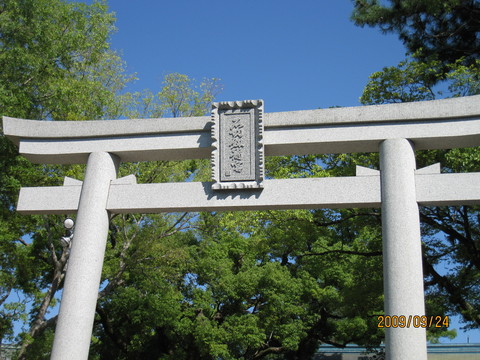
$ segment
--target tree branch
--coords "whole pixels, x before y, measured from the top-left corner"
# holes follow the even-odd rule
[[[22,239],[20,238],[18,238],[17,241],[21,243],[21,244],[25,246],[29,246],[29,244]]]
[[[106,311],[97,304],[96,309],[96,311],[100,318],[100,321],[105,331],[108,336],[114,343],[123,353],[127,354],[127,343],[124,342],[120,337],[116,335],[116,332],[110,320]]]
[[[441,231],[450,236],[456,239],[464,246],[471,256],[470,257],[471,260],[478,269],[480,269],[480,255],[472,239],[465,236],[458,232],[452,228],[440,223],[439,223],[432,218],[420,212],[420,217],[421,221],[431,226],[436,229]]]
[[[298,257],[311,256],[320,256],[332,254],[337,254],[356,255],[368,257],[379,256],[383,255],[381,251],[369,252],[350,251],[346,250],[345,250],[329,250],[329,251],[310,253],[309,253],[298,255]]]
[[[285,348],[281,346],[277,347],[269,347],[265,349],[257,351],[253,356],[252,359],[259,359],[270,354],[278,354],[286,350],[285,349]]]
[[[425,273],[431,276],[437,285],[442,289],[447,292],[449,296],[449,300],[459,308],[461,313],[466,320],[474,322],[480,327],[480,313],[469,302],[465,300],[464,294],[462,294],[462,289],[456,286],[446,277],[441,275],[435,270],[434,266],[430,263],[426,257],[424,257],[424,265]]]

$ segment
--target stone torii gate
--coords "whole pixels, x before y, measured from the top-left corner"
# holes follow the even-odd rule
[[[77,213],[75,236],[72,246],[51,358],[57,360],[71,359],[86,360],[88,355],[107,236],[110,213],[151,213],[166,212],[313,208],[382,207],[382,215],[385,307],[385,315],[411,317],[425,315],[419,216],[418,205],[441,206],[480,203],[480,173],[441,174],[439,163],[416,171],[414,150],[480,146],[480,95],[461,98],[413,103],[272,113],[263,113],[263,101],[251,101],[214,103],[212,117],[68,122],[60,121],[41,121],[3,118],[4,134],[19,146],[19,152],[33,162],[49,164],[87,163],[84,182],[66,178],[63,186],[21,188],[17,211],[26,214],[62,214]],[[358,167],[355,177],[268,180],[263,178],[263,156],[292,155],[355,152],[380,152],[380,171]],[[206,158],[212,157],[214,183],[189,183],[136,184],[134,176],[116,179],[119,162]],[[427,360],[425,329],[411,322],[408,327],[386,328],[386,358],[393,360]]]

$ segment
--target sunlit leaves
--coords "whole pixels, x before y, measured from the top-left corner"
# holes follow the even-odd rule
[[[416,53],[420,60],[425,61],[433,57],[438,59],[444,64],[450,64],[465,56],[468,64],[479,58],[479,20],[480,6],[478,1],[462,0],[389,0],[385,1],[375,0],[355,0],[352,18],[357,25],[364,26],[378,27],[381,31],[397,34],[410,53]]]
[[[460,206],[462,207],[421,207],[422,232],[427,294],[427,314],[461,314],[468,326],[478,327],[480,323],[478,305],[480,258],[477,244],[480,237],[478,207]],[[361,101],[366,104],[377,104],[413,101],[432,100],[439,96],[455,97],[475,95],[479,93],[479,67],[478,60],[468,62],[461,58],[442,66],[439,61],[433,60],[423,62],[413,58],[400,63],[398,67],[390,67],[373,74],[363,93]],[[417,169],[440,161],[444,173],[479,172],[480,154],[479,147],[475,148],[421,151],[416,154]],[[452,332],[433,330],[429,333],[429,339],[433,341],[439,336],[451,336]],[[359,154],[353,154],[351,158],[357,158]]]

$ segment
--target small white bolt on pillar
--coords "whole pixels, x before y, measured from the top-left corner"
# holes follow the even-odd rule
[[[380,144],[380,152],[383,250],[385,309],[385,316],[405,316],[407,320],[411,317],[410,327],[392,327],[386,328],[386,360],[427,360],[426,337],[426,332],[424,328],[415,328],[413,318],[425,314],[422,260],[419,213],[416,197],[415,180],[415,156],[412,144],[407,139],[387,139]]]
[[[56,329],[51,360],[87,360],[91,338],[96,305],[109,226],[109,214],[106,207],[111,180],[115,179],[119,163],[119,158],[106,152],[96,152],[90,154],[88,159],[86,173],[80,197],[75,227],[75,240],[72,245]]]

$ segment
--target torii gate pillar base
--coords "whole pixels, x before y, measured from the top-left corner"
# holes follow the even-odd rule
[[[88,360],[88,355],[93,325],[109,225],[109,215],[106,208],[111,180],[115,179],[120,159],[114,155],[104,152],[96,152],[89,155],[85,177],[80,197],[75,229],[65,282],[55,334],[51,360]]]
[[[385,316],[405,316],[409,327],[392,327],[386,328],[386,360],[405,360],[409,359],[422,360],[427,360],[426,337],[425,329],[421,327],[415,328],[413,318],[425,314],[422,260],[419,213],[416,197],[415,182],[415,156],[412,144],[407,139],[387,139],[381,143],[380,150],[383,253],[384,277]],[[408,322],[409,316],[412,321]]]

